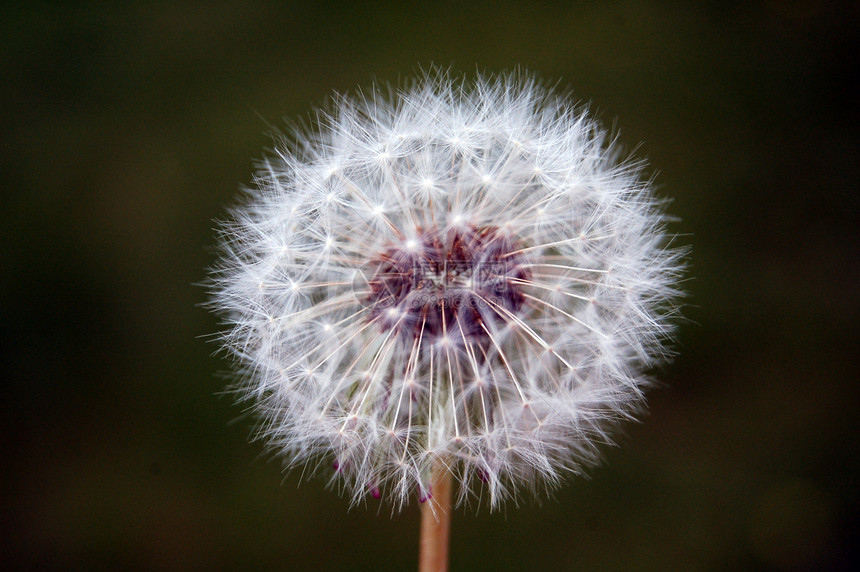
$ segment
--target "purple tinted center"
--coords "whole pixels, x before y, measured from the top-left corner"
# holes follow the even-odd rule
[[[523,254],[513,239],[499,231],[498,227],[488,226],[479,228],[469,227],[445,231],[429,230],[421,232],[418,237],[387,248],[372,261],[368,303],[372,304],[370,316],[385,331],[393,329],[403,337],[433,343],[442,339],[475,342],[487,340],[495,325],[511,321],[520,311],[524,303],[523,285],[530,277]]]

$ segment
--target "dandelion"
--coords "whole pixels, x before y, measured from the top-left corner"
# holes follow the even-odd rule
[[[316,125],[280,142],[273,156],[261,162],[253,191],[222,228],[223,259],[214,273],[214,305],[227,319],[223,342],[237,360],[244,398],[254,403],[260,417],[259,435],[291,465],[326,474],[356,503],[383,496],[399,507],[415,498],[424,504],[425,526],[432,528],[449,511],[448,488],[455,490],[457,503],[485,500],[492,508],[522,491],[555,487],[565,475],[579,473],[599,460],[599,445],[611,442],[612,427],[640,410],[649,380],[645,372],[667,356],[663,344],[671,330],[683,251],[669,246],[662,206],[641,174],[643,163],[622,157],[614,140],[584,111],[522,73],[466,81],[433,71],[400,91],[375,90],[355,97],[337,97],[330,112],[318,112]]]

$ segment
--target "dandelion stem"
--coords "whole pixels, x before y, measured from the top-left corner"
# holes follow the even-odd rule
[[[438,463],[433,470],[431,478],[431,491],[432,495],[421,507],[421,523],[419,565],[419,572],[448,572],[448,560],[452,486],[452,476],[449,470],[442,463]]]

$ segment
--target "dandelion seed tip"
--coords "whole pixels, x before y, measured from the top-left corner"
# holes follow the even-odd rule
[[[424,503],[433,498],[432,490],[432,486],[428,485],[426,490],[419,487],[419,502],[423,504]]]

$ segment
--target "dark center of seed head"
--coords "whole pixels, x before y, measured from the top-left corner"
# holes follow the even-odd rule
[[[487,342],[495,326],[514,320],[524,304],[523,284],[530,278],[525,259],[516,241],[493,226],[469,227],[448,230],[423,230],[415,237],[387,247],[371,261],[368,302],[371,307],[369,315],[384,331],[392,330],[410,342],[438,343]]]

